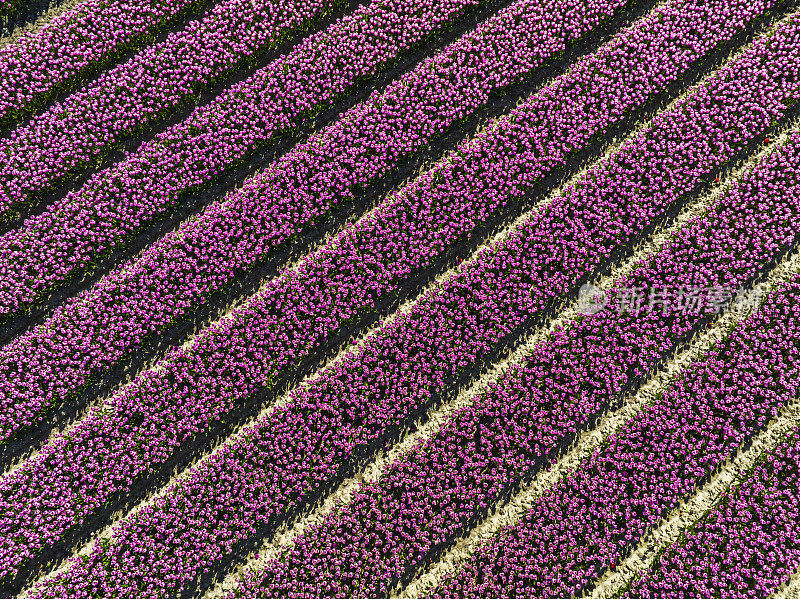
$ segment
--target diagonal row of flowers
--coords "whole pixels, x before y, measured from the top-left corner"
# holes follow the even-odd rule
[[[28,417],[14,418],[25,412],[36,414],[77,389],[93,374],[112,366],[147,335],[166,326],[208,294],[230,282],[233,273],[247,267],[303,225],[344,198],[352,197],[352,189],[390,171],[398,162],[461,117],[482,105],[490,92],[540,63],[542,58],[563,48],[563,42],[555,43],[546,21],[539,32],[531,35],[523,25],[540,10],[575,6],[573,1],[557,0],[544,7],[530,0],[521,0],[459,41],[329,127],[308,144],[295,149],[264,176],[246,186],[241,195],[197,221],[193,221],[145,252],[141,259],[101,281],[96,288],[76,299],[44,325],[4,348],[2,361],[5,423],[12,427],[25,426]],[[588,29],[607,15],[601,3],[581,14]],[[597,128],[573,133],[565,142],[579,143]],[[539,105],[539,127],[553,100]],[[547,167],[556,162],[547,156],[537,161]],[[505,132],[505,149],[516,154]],[[468,157],[474,160],[484,148],[475,148]],[[595,111],[604,115],[605,103],[598,102]],[[580,114],[580,106],[569,106],[571,114]],[[625,48],[618,48],[611,56],[618,56]],[[270,230],[263,226],[273,216]],[[540,138],[550,130],[539,129]]]
[[[86,0],[59,15],[35,33],[26,32],[19,39],[0,48],[0,128],[14,125],[30,114],[34,109],[65,88],[80,84],[80,79],[87,71],[101,68],[124,52],[134,49],[151,40],[153,33],[168,27],[181,15],[206,5],[208,0]]]
[[[561,196],[521,224],[502,244],[484,251],[452,278],[425,293],[409,312],[397,316],[290,394],[285,404],[271,411],[234,442],[202,461],[177,488],[114,527],[113,543],[84,561],[78,557],[57,580],[78,597],[101,579],[115,588],[176,590],[262,526],[278,523],[285,512],[314,498],[319,487],[375,450],[388,433],[436,401],[437,393],[462,369],[482,358],[508,333],[526,322],[604,262],[615,248],[624,247],[638,232],[657,221],[670,205],[693,191],[700,177],[767,126],[772,116],[747,100],[749,89],[787,85],[776,75],[770,58],[800,49],[797,18],[785,20],[774,34],[758,40],[743,55],[665,113]],[[302,286],[271,287],[200,337],[192,347],[175,350],[157,369],[146,372],[69,431],[48,443],[38,454],[0,480],[3,574],[13,573],[117,492],[125,492],[142,474],[159,467],[171,454],[293,366],[324,331],[329,319],[324,313],[313,320],[302,315],[310,304],[330,305],[325,279],[305,280],[301,269],[288,278]],[[426,206],[421,197],[420,216],[441,212],[441,205]],[[331,270],[352,282],[359,272],[344,268]],[[707,151],[709,140],[720,144],[727,152],[718,156]],[[44,594],[64,591],[43,586]],[[160,521],[175,517],[166,529]],[[419,226],[405,226],[413,236]],[[103,563],[117,564],[109,572]],[[360,249],[357,235],[350,242]]]
[[[210,103],[195,109],[187,119],[159,133],[121,161],[93,174],[86,183],[0,238],[0,314],[13,313],[78,273],[176,205],[182,197],[244,160],[249,152],[264,146],[278,134],[293,130],[308,116],[317,113],[364,78],[375,74],[401,53],[438,32],[460,14],[486,0],[376,0],[359,8],[302,42],[287,55],[281,56],[243,81],[232,85]],[[96,86],[71,97],[82,109],[74,108],[76,122],[57,105],[48,112],[66,120],[56,139],[44,137],[40,148],[21,146],[18,154],[13,150],[22,129],[3,142],[11,155],[3,170],[7,177],[0,188],[0,214],[41,188],[44,174],[69,165],[59,154],[64,144],[82,143],[78,124],[99,110],[94,100],[108,106],[108,114],[124,128],[137,127],[149,105],[158,108],[162,94],[171,103],[190,93],[215,66],[231,68],[235,52],[245,56],[244,40],[253,40],[252,50],[294,30],[310,17],[315,6],[318,14],[328,4],[318,0],[297,0],[297,10],[275,11],[273,20],[264,20],[264,28],[240,22],[215,45],[202,43],[202,36],[185,33],[193,41],[167,39],[179,56],[194,48],[199,64],[180,70],[171,55],[151,79],[146,68],[134,60],[104,74]],[[98,148],[110,140],[102,123],[86,127],[87,148]],[[140,57],[147,64],[159,61],[158,45],[143,50]],[[244,0],[231,0],[223,6],[235,13],[252,14],[237,4]],[[218,60],[206,62],[203,55],[216,47]],[[108,94],[101,84],[107,81],[113,88],[119,83],[119,93]],[[131,68],[119,78],[115,72]],[[39,132],[31,132],[35,145]]]
[[[80,391],[92,379],[130,355],[149,336],[156,335],[255,263],[339,202],[351,200],[354,187],[368,185],[453,122],[483,105],[489,94],[564,45],[552,42],[551,27],[530,35],[525,29],[531,10],[570,9],[572,1],[556,0],[543,6],[531,0],[520,0],[478,29],[359,107],[283,158],[263,176],[252,181],[236,195],[152,246],[138,259],[101,280],[95,287],[70,301],[43,325],[21,336],[0,350],[0,440],[35,425],[47,411]],[[325,301],[304,302],[302,310],[309,320],[330,318],[334,330],[360,310],[370,310],[377,298],[396,291],[411,274],[431,265],[444,249],[540,182],[607,127],[619,122],[695,61],[738,31],[765,4],[671,0],[534,95],[490,130],[465,143],[434,169],[384,201],[379,209],[336,238],[328,251],[304,260],[304,277],[324,280],[332,295]],[[588,29],[607,14],[600,4],[582,15]],[[348,269],[357,269],[357,279],[342,279]],[[727,6],[738,18],[730,20],[722,8]],[[291,296],[310,297],[306,290]],[[375,279],[364,285],[363,276]]]
[[[739,598],[757,596],[768,597],[791,578],[800,565],[800,542],[796,524],[800,518],[800,430],[794,429],[776,449],[761,457],[752,472],[742,477],[735,488],[688,530],[683,532],[678,541],[664,553],[643,577],[634,581],[630,589],[620,596],[625,599],[657,597],[667,599],[689,596]]]
[[[146,131],[154,122],[188,101],[201,90],[242,65],[256,53],[301,33],[315,20],[342,2],[251,0],[224,0],[210,9],[201,19],[192,21],[184,28],[169,34],[165,40],[149,46],[103,74],[85,88],[52,105],[0,141],[0,215],[35,199],[69,175],[92,167],[121,140],[134,133]],[[391,42],[405,34],[398,29],[407,21],[412,28],[418,8],[439,10],[439,1],[403,3],[380,2],[362,7],[302,42],[289,55],[278,58],[243,84],[224,91],[221,98],[195,111],[188,121],[210,112],[219,119],[229,115],[231,100],[246,94],[245,104],[269,102],[273,118],[263,118],[261,140],[288,125],[296,124],[300,114],[328,100],[352,84],[354,78],[367,73],[398,52]],[[185,123],[168,129],[164,137],[147,145],[143,155],[149,157],[187,135]],[[131,169],[123,163],[98,172],[88,189],[95,189],[102,179]],[[440,7],[446,19],[464,8],[465,2],[457,2],[453,5]],[[381,28],[387,33],[378,52],[366,50],[375,45],[374,32]],[[364,64],[346,62],[361,45],[365,46]],[[306,93],[299,103],[293,99],[299,85]]]
[[[582,318],[534,349],[523,364],[514,367],[441,428],[437,434],[400,458],[377,483],[362,487],[351,502],[302,537],[287,553],[260,571],[251,572],[235,596],[254,597],[324,596],[338,588],[354,597],[385,596],[393,583],[416,569],[434,553],[468,531],[474,519],[542,467],[595,416],[614,406],[626,387],[689,336],[712,307],[709,290],[737,288],[794,240],[800,217],[800,134],[796,134],[788,147],[768,157],[706,213],[678,231],[666,247],[644,260],[608,294],[608,306],[616,306],[629,289],[701,289],[700,304],[685,309],[607,310]],[[745,339],[768,341],[769,352],[759,345],[755,356],[742,353],[738,336],[733,350],[711,361],[704,372],[718,372],[721,366],[739,360],[723,382],[740,384],[719,399],[717,383],[683,386],[685,381],[666,393],[662,404],[646,409],[604,450],[591,458],[580,473],[537,500],[512,541],[498,540],[499,549],[483,552],[442,592],[442,596],[506,596],[511,589],[535,596],[577,596],[604,566],[617,560],[626,543],[635,543],[646,528],[661,519],[693,486],[799,391],[800,385],[800,304],[799,285],[782,298],[781,310],[770,308],[746,326]]]
[[[304,41],[287,55],[281,56],[244,81],[233,85],[211,102],[194,110],[187,119],[170,127],[123,160],[92,175],[84,185],[49,207],[45,212],[28,218],[20,229],[13,230],[0,237],[0,315],[14,313],[80,272],[104,255],[125,244],[126,240],[173,207],[180,199],[242,161],[248,153],[269,143],[276,135],[296,128],[304,119],[330,105],[336,97],[353,88],[362,78],[371,76],[403,52],[442,29],[458,15],[485,0],[377,0],[360,8]],[[131,101],[146,103],[150,100],[134,91],[124,92],[125,111]],[[23,163],[39,163],[27,151],[18,158]],[[42,155],[43,160],[57,166],[60,160]],[[185,79],[172,73],[175,86]],[[11,204],[0,198],[0,210]],[[155,85],[150,90],[159,95],[161,87]],[[132,83],[138,87],[139,74]],[[8,172],[21,172],[17,166]]]
[[[578,469],[532,503],[523,519],[486,543],[457,574],[430,595],[437,598],[506,597],[512,591],[528,596],[568,597],[581,594],[606,569],[619,561],[649,528],[657,524],[694,492],[748,439],[764,427],[789,402],[797,396],[800,381],[800,278],[796,274],[788,284],[781,285],[760,310],[739,326],[704,359],[696,363],[652,405],[646,407]],[[529,386],[537,384],[531,375],[543,366],[536,356],[522,373]],[[497,454],[500,437],[491,432],[490,450]],[[660,328],[665,323],[641,323],[633,328]],[[590,327],[595,334],[606,335],[609,329]],[[513,422],[526,428],[517,413]],[[570,413],[580,403],[571,399]],[[735,240],[729,239],[729,248],[736,250]],[[627,342],[634,345],[638,338],[630,337]],[[795,565],[800,555],[794,550]],[[737,250],[729,257],[736,260]]]

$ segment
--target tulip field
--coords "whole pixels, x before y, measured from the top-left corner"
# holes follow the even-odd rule
[[[187,599],[775,598],[800,596],[800,1],[786,0],[80,0],[55,7],[42,23],[23,25],[26,0],[0,0],[0,173],[0,599]]]

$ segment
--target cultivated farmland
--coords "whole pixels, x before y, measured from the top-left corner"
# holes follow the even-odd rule
[[[800,587],[800,2],[785,0],[82,0],[47,4],[0,0],[0,352],[0,598],[292,599],[673,598],[795,597]]]

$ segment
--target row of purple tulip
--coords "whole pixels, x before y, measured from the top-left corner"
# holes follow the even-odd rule
[[[531,218],[500,245],[486,250],[450,279],[429,291],[412,307],[378,329],[365,342],[291,392],[286,401],[195,468],[159,502],[149,504],[115,526],[110,544],[99,545],[90,556],[73,560],[67,569],[40,588],[42,596],[54,596],[69,588],[71,596],[84,596],[95,588],[175,591],[220,558],[236,543],[310,499],[341,472],[376,450],[389,433],[435,401],[439,391],[465,368],[486,356],[499,341],[596,268],[612,251],[656,221],[670,204],[696,187],[696,179],[728,160],[738,146],[760,134],[783,110],[773,93],[795,94],[798,19],[786,21],[774,36],[756,42],[744,55],[654,122],[613,156]],[[13,571],[44,544],[50,543],[101,505],[113,492],[124,491],[142,474],[151,471],[202,430],[220,420],[260,388],[273,386],[279,373],[268,360],[284,351],[294,355],[308,344],[304,332],[316,324],[294,310],[293,297],[276,297],[272,306],[248,305],[200,336],[193,348],[174,350],[158,369],[148,371],[0,482],[5,510],[0,521],[7,544],[1,549],[4,572]],[[438,195],[419,197],[422,215],[437,213]],[[454,176],[448,184],[455,195],[461,194]],[[487,163],[504,155],[491,153],[481,160]],[[499,173],[483,182],[503,180]],[[760,100],[758,105],[748,99],[756,93]],[[721,140],[722,151],[709,144]],[[521,131],[521,120],[509,124]],[[492,198],[491,186],[482,197]],[[315,321],[327,324],[323,314]]]
[[[800,568],[800,544],[796,524],[800,519],[800,430],[794,429],[776,449],[761,457],[752,472],[714,508],[682,534],[678,542],[664,553],[642,579],[635,580],[630,589],[621,596],[625,599],[642,598],[676,599],[682,597],[733,599],[770,596]]]
[[[525,596],[571,597],[582,592],[605,570],[615,568],[630,547],[634,547],[647,531],[680,506],[685,497],[696,492],[745,440],[760,430],[797,395],[800,378],[800,278],[796,277],[768,299],[761,309],[741,324],[703,360],[696,362],[655,403],[648,405],[579,468],[533,502],[522,519],[480,548],[458,573],[431,595],[438,599],[507,597],[510,591]],[[628,331],[662,330],[658,338],[645,333],[644,340],[670,346],[667,335],[671,329],[677,336],[685,329],[686,319],[669,317],[662,321],[646,317]],[[691,265],[696,277],[680,276],[674,267],[670,275],[688,281],[709,281],[710,267],[701,260]],[[588,328],[598,336],[592,343],[619,343],[619,338],[603,325]],[[590,392],[590,386],[576,379],[569,382],[573,394]],[[726,246],[732,262],[739,256],[734,238],[728,237]],[[535,373],[543,364],[537,356],[526,372]],[[756,261],[748,251],[742,261],[753,269]],[[631,348],[639,339],[630,335],[625,344]],[[705,256],[723,257],[712,249],[706,249]],[[737,277],[724,276],[714,278],[734,282]],[[660,260],[647,269],[654,275]],[[591,320],[600,325],[607,318],[603,317]],[[535,380],[528,375],[528,384],[535,385]]]
[[[237,83],[208,105],[198,108],[186,120],[161,133],[123,161],[93,175],[82,188],[72,192],[41,214],[29,218],[21,228],[0,236],[0,315],[12,313],[42,297],[47,291],[74,276],[174,206],[183,195],[207,183],[276,135],[298,126],[303,119],[329,105],[336,96],[352,88],[361,78],[374,74],[401,53],[447,26],[453,19],[484,0],[377,0],[356,10],[301,43],[290,54],[278,58],[242,83]]]
[[[259,371],[258,379],[265,381],[269,374],[291,368],[323,341],[324,337],[364,310],[373,309],[375,300],[396,290],[408,274],[426,266],[461,233],[461,218],[473,228],[486,211],[468,216],[480,203],[457,207],[464,194],[448,194],[447,185],[436,185],[428,178],[416,185],[414,193],[402,193],[337,237],[330,245],[303,261],[300,267],[271,282],[241,313],[253,315],[236,326],[223,325],[204,334],[195,344],[197,354],[213,356],[214,352],[235,353],[247,348],[248,358],[236,376],[244,379]],[[369,179],[372,149],[388,148],[387,160],[417,147],[411,136],[421,137],[425,130],[436,130],[459,116],[459,107],[441,110],[442,120],[437,122],[423,115],[430,104],[424,89],[440,87],[432,84],[451,79],[473,81],[474,88],[482,89],[485,79],[459,77],[457,63],[471,64],[478,57],[504,58],[491,52],[492,31],[503,33],[522,58],[512,24],[535,1],[526,0],[514,5],[412,75],[409,81],[403,80],[327,132],[331,144],[340,137],[344,141],[338,152],[344,170],[356,165],[343,163],[354,146],[363,148],[363,157],[356,172]],[[57,381],[69,382],[67,377],[89,369],[93,355],[85,349],[87,337],[53,326],[44,326],[28,346],[39,361],[38,379],[20,391],[8,385],[10,401],[3,406],[3,414],[16,414],[17,422],[29,417],[35,402],[47,390],[60,391]],[[518,154],[513,132],[511,123],[488,135],[457,165],[475,163],[471,174],[479,185],[487,168],[496,166],[479,158],[489,150],[512,157]],[[76,308],[73,321],[89,323],[93,330],[112,327],[104,308],[112,302],[100,288],[94,314]],[[41,529],[42,537],[33,547],[41,547],[87,514],[83,509],[74,514],[63,512],[51,527]],[[31,370],[33,364],[15,345],[4,360],[6,382]],[[526,111],[534,134],[547,119],[553,104],[548,102]],[[415,196],[426,189],[435,192],[435,201],[421,212]],[[596,100],[589,114],[614,115],[605,101]],[[609,60],[628,54],[628,46],[615,43],[613,52],[606,51]],[[157,273],[147,282],[163,290],[170,279]],[[395,126],[398,136],[381,136],[381,124],[389,123]],[[65,360],[52,360],[58,342],[72,346],[60,351]],[[65,367],[71,351],[85,361]],[[393,113],[410,118],[422,112],[417,124],[399,117],[390,121]],[[322,192],[327,178],[310,188],[310,193]],[[156,311],[143,304],[141,322]],[[587,17],[595,20],[605,13],[601,5]],[[571,3],[558,0],[545,8],[569,7]],[[161,313],[166,320],[171,316],[167,298]],[[120,327],[132,310],[119,310]],[[114,338],[94,344],[99,349],[112,344]],[[295,312],[296,319],[283,318],[286,308]],[[514,161],[496,167],[508,173]],[[482,96],[468,87],[464,97]],[[3,422],[13,432],[14,417]],[[517,173],[525,172],[526,162],[515,167]],[[346,184],[333,191],[347,192]],[[322,175],[327,171],[322,164],[317,169]],[[641,71],[638,76],[648,78],[649,72]],[[449,209],[438,211],[445,202]],[[123,298],[122,305],[134,306]],[[485,210],[498,207],[496,201]],[[136,467],[140,473],[146,461]],[[387,104],[396,108],[382,111]],[[17,564],[27,558],[20,554]],[[589,136],[595,129],[580,133]],[[482,197],[479,188],[473,197]],[[94,425],[87,424],[89,435]],[[408,138],[399,134],[408,130]],[[431,70],[430,64],[442,66]]]
[[[288,554],[248,581],[242,596],[291,596],[316,589],[352,589],[357,578],[371,580],[370,592],[384,593],[391,579],[401,576],[431,550],[466,530],[469,520],[483,506],[492,505],[515,483],[541,466],[567,435],[609,404],[631,379],[678,340],[702,317],[703,303],[684,315],[664,316],[659,308],[643,315],[607,313],[582,322],[535,352],[527,363],[462,412],[435,437],[398,462],[380,482],[362,490],[354,502],[305,537]],[[800,135],[790,153],[772,160],[769,169],[760,169],[702,220],[681,231],[670,245],[620,284],[623,288],[686,287],[734,288],[779,250],[781,243],[792,236],[800,218],[800,187],[798,183]],[[580,561],[541,540],[531,547],[531,558],[524,564],[532,579],[526,591],[537,596],[578,594],[589,573],[607,557],[587,534]],[[542,502],[560,513],[551,521],[573,527],[581,520],[571,515],[580,496],[571,486],[543,497]],[[682,467],[663,447],[637,429],[633,437],[683,473]],[[639,481],[631,475],[631,462],[617,455],[613,476],[625,476],[629,485]],[[591,491],[614,488],[615,480],[595,474]],[[557,543],[570,540],[552,528],[537,528],[537,532]],[[627,506],[617,495],[602,496],[623,515]],[[784,190],[790,207],[771,212]],[[645,481],[671,485],[671,472]],[[705,420],[710,432],[726,420]],[[590,509],[576,511],[594,520],[599,513]],[[620,528],[637,536],[639,527]],[[775,185],[765,192],[757,187],[763,184]],[[665,463],[649,460],[648,468]],[[488,590],[482,586],[475,591],[481,596]],[[498,577],[508,572],[498,566]],[[584,563],[586,555],[597,562]],[[792,387],[782,399],[792,396]],[[613,294],[608,305],[616,305]],[[789,167],[777,166],[787,160]]]
[[[135,48],[151,39],[153,33],[166,27],[182,14],[206,4],[208,0],[179,0],[175,2],[165,2],[161,0],[85,0],[74,8],[59,15],[37,32],[24,34],[16,41],[0,48],[0,127],[12,125],[29,115],[31,110],[67,86],[75,83],[86,70],[99,68],[125,51]]]
[[[353,597],[386,596],[393,582],[413,571],[427,555],[468,531],[474,517],[544,465],[569,436],[585,426],[589,418],[610,406],[624,387],[687,334],[713,305],[707,303],[709,289],[735,289],[778,253],[800,224],[800,138],[797,134],[792,145],[757,168],[706,215],[680,230],[667,247],[642,261],[630,276],[618,282],[620,288],[701,289],[697,306],[675,306],[681,313],[664,314],[661,305],[642,314],[610,310],[582,319],[533,351],[522,366],[513,368],[470,406],[461,410],[432,437],[395,462],[379,482],[362,486],[351,503],[310,531],[283,556],[249,575],[236,597],[323,597],[337,589]],[[596,568],[618,544],[608,524],[628,534],[624,541],[636,540],[644,525],[616,527],[630,504],[608,490],[654,487],[648,497],[668,492],[685,465],[672,458],[677,446],[644,436],[635,424],[636,452],[649,451],[647,464],[640,469],[624,455],[612,449],[611,473],[592,473],[592,484],[582,496],[571,485],[563,485],[540,500],[557,516],[535,520],[537,538],[524,565],[529,594],[537,596],[576,596]],[[713,433],[731,418],[721,417],[702,420],[703,429],[683,428],[690,435],[704,429],[709,447],[695,447],[712,466]],[[587,519],[599,527],[571,547],[580,550],[580,558],[564,551],[570,529],[585,531]],[[505,293],[521,294],[512,281],[494,281]],[[789,377],[800,368],[799,356],[782,365]],[[792,396],[800,381],[781,389],[783,401]],[[757,405],[771,415],[761,389]],[[608,538],[598,543],[592,535],[603,529]],[[648,523],[661,512],[653,511],[642,516]],[[664,500],[666,510],[680,495]],[[668,463],[673,470],[654,476]],[[611,293],[608,305],[615,306],[617,298]],[[743,401],[729,396],[738,409]],[[500,578],[509,571],[498,566]],[[696,464],[687,470],[696,475]]]
[[[35,423],[51,406],[58,405],[94,377],[116,364],[148,336],[174,320],[249,267],[281,241],[350,195],[354,184],[366,185],[459,117],[481,105],[492,90],[537,64],[537,58],[564,47],[552,41],[553,28],[545,18],[535,21],[529,11],[548,13],[575,4],[558,0],[547,5],[521,0],[387,89],[279,161],[271,176],[260,178],[252,200],[227,203],[226,208],[187,225],[149,249],[137,261],[103,279],[95,288],[71,301],[44,324],[12,342],[0,352],[0,386],[6,418],[0,423],[3,439]],[[292,279],[271,287],[270,293],[309,299],[305,318],[327,315],[334,330],[360,311],[373,308],[373,297],[395,292],[409,274],[426,267],[456,239],[500,208],[504,197],[519,195],[512,181],[528,172],[537,173],[530,185],[564,163],[572,151],[640,105],[666,82],[675,79],[686,67],[740,29],[765,4],[740,1],[736,20],[725,17],[719,3],[669,2],[538,93],[510,115],[496,131],[461,146],[451,165],[438,167],[447,181],[460,177],[471,181],[459,194],[450,192],[448,183],[422,177],[320,253],[305,260],[303,283]],[[301,193],[311,200],[306,213],[279,216],[278,225],[294,216],[295,228],[267,229],[262,221],[247,219],[247,214],[269,215],[271,205],[285,212],[286,198],[298,199]],[[588,6],[582,16],[587,28],[616,9],[612,5]],[[523,43],[526,31],[513,23],[542,22],[541,44]],[[345,273],[368,262],[371,282],[354,281]],[[616,69],[626,76],[599,89],[599,77]],[[423,215],[419,214],[419,197],[433,194],[438,198]],[[678,18],[692,25],[694,32],[675,31]],[[538,155],[524,152],[526,145],[549,149]],[[507,184],[497,185],[498,173],[511,175]],[[498,48],[493,42],[500,34],[509,42]],[[486,201],[486,189],[494,189],[494,201]],[[502,162],[484,160],[488,155],[503,156]],[[468,65],[473,75],[465,76],[460,65]],[[315,280],[327,283],[317,290]],[[431,116],[429,106],[440,106]],[[684,47],[673,43],[680,36]],[[524,131],[514,121],[526,123]]]
[[[564,48],[564,43],[586,32],[620,8],[621,3],[555,0],[546,5],[534,0],[520,0],[370,99],[279,160],[276,165],[220,207],[208,211],[145,251],[139,259],[105,278],[89,292],[74,299],[39,328],[33,330],[4,348],[0,362],[0,387],[4,392],[4,436],[30,423],[30,419],[77,390],[95,374],[115,364],[148,335],[162,328],[232,280],[233,274],[245,270],[276,246],[342,201],[353,199],[353,188],[386,174],[404,158],[449,126],[485,103],[489,94],[538,66],[543,60]],[[558,7],[569,11],[583,26],[557,29],[546,13]],[[597,125],[590,131],[569,131],[569,141],[576,145],[598,130]],[[569,107],[575,118],[591,109],[585,105]],[[604,104],[594,106],[594,113],[612,119]],[[541,106],[539,122],[545,120],[546,109]],[[380,244],[378,235],[370,233],[373,243]],[[535,31],[530,31],[529,22],[539,23]],[[553,132],[541,128],[540,138]],[[387,255],[381,263],[394,261]],[[351,305],[341,297],[340,305]]]
[[[302,32],[312,20],[327,12],[338,3],[318,0],[275,3],[271,0],[225,0],[215,6],[200,20],[190,22],[186,28],[172,33],[163,41],[146,47],[129,60],[104,73],[94,82],[44,111],[0,141],[0,214],[33,200],[72,173],[91,167],[120,140],[133,133],[146,130],[152,123],[189,99],[195,94],[234,69],[258,51],[274,46],[280,41]]]

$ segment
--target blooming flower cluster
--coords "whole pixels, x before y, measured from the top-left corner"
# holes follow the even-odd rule
[[[386,594],[392,583],[420,566],[423,559],[468,531],[473,519],[541,467],[593,416],[607,408],[627,385],[692,329],[703,314],[675,311],[670,314],[620,314],[609,312],[589,317],[534,351],[523,366],[514,368],[471,405],[461,410],[431,438],[398,460],[378,482],[362,487],[352,502],[310,532],[278,560],[268,564],[263,572],[251,573],[235,596],[244,597],[297,597],[349,589],[355,598]],[[646,524],[661,514],[649,500],[655,496],[670,508],[700,472],[675,458],[674,429],[662,426],[674,418],[651,412],[624,437],[636,440],[635,447],[611,454],[612,471],[598,473],[590,462],[584,491],[568,485],[541,498],[550,513],[545,521],[538,510],[532,520],[539,543],[527,545],[529,553],[520,562],[530,595],[541,596],[578,594],[595,564],[616,560],[617,532],[625,533],[625,542],[637,538],[645,524],[621,525],[628,512],[643,509]],[[777,255],[800,225],[800,137],[797,133],[791,145],[770,156],[706,214],[679,231],[667,247],[640,264],[629,278],[618,281],[663,285],[668,281],[696,284],[741,284]],[[792,334],[785,338],[778,327],[769,328],[770,338],[786,343],[784,362],[771,364],[770,376],[783,371],[783,376],[738,389],[748,400],[730,394],[712,408],[669,400],[668,409],[679,409],[674,420],[708,469],[741,441],[741,434],[763,424],[800,389],[800,306],[794,305]],[[498,597],[516,585],[503,582],[510,570],[502,559],[497,565]],[[767,353],[762,360],[752,359],[733,374],[735,379],[771,358]],[[649,485],[646,499],[628,500],[619,494]],[[730,436],[725,445],[712,435],[721,430]],[[487,596],[487,588],[477,586],[475,597]],[[696,428],[689,427],[686,414],[696,416]],[[643,435],[658,421],[660,433]],[[744,409],[754,404],[760,410],[756,416]],[[642,452],[647,452],[646,464],[637,469]],[[684,487],[677,487],[677,476],[687,477]],[[501,288],[513,290],[513,282],[502,281]],[[487,280],[486,273],[478,271],[472,282],[479,278]],[[587,523],[595,528],[584,535]]]
[[[763,428],[800,391],[800,277],[795,276],[699,363],[691,367],[657,402],[647,407],[571,475],[535,501],[524,519],[478,552],[466,567],[433,596],[451,599],[458,597],[505,597],[510,588],[523,595],[568,597],[581,593],[596,576],[620,559],[648,528],[657,523],[698,487],[747,439]],[[643,374],[653,360],[671,351],[677,340],[683,339],[700,316],[677,312],[670,316],[604,313],[589,317],[554,342],[562,352],[538,351],[473,410],[448,436],[466,438],[478,427],[480,413],[489,424],[480,428],[482,445],[492,452],[491,467],[476,470],[488,456],[464,455],[463,442],[444,454],[448,431],[442,433],[439,445],[424,447],[424,453],[403,469],[403,487],[412,498],[435,483],[465,486],[464,478],[481,482],[495,494],[537,467],[557,446],[559,436],[607,405],[632,377]],[[773,155],[707,215],[683,229],[661,253],[649,259],[621,283],[671,280],[741,283],[779,253],[783,241],[793,239],[800,213],[800,135],[796,135],[790,152]],[[496,498],[482,493],[469,504],[447,488],[438,502],[415,500],[420,515],[405,507],[411,519],[404,531],[423,527],[438,510],[470,516],[478,501],[491,502]],[[285,586],[286,565],[278,565],[276,578]],[[442,533],[454,534],[458,523],[449,522]],[[531,430],[534,438],[517,437],[519,431]],[[392,481],[380,485],[384,496]],[[786,196],[788,205],[776,208]]]
[[[268,173],[247,186],[218,210],[211,210],[146,250],[139,259],[101,280],[93,289],[69,302],[43,325],[21,336],[0,351],[0,440],[35,424],[47,410],[81,389],[92,377],[115,365],[150,334],[156,333],[264,256],[268,251],[339,202],[352,199],[352,188],[383,174],[454,121],[482,104],[490,92],[564,47],[547,17],[559,8],[584,19],[585,28],[563,29],[575,38],[620,5],[557,0],[545,5],[533,0],[520,0],[344,117],[278,161]],[[448,160],[402,190],[323,249],[303,261],[297,279],[285,277],[261,297],[294,297],[296,311],[317,326],[306,333],[310,348],[319,336],[374,306],[374,299],[397,291],[410,274],[426,267],[448,246],[525,191],[514,182],[527,173],[536,173],[527,188],[563,164],[572,151],[637,107],[662,85],[738,30],[766,5],[740,0],[734,20],[721,8],[730,2],[670,2],[645,17],[514,110],[494,130],[460,146]],[[625,75],[599,85],[601,78],[610,78],[615,71]],[[526,147],[548,148],[547,152],[530,153]],[[531,22],[540,23],[541,30],[529,31]]]
[[[0,128],[17,123],[34,108],[78,80],[86,70],[98,69],[124,52],[147,42],[155,32],[167,27],[181,15],[205,4],[207,0],[85,0],[72,9],[62,13],[36,33],[26,33],[14,43],[0,47]]]
[[[183,195],[204,185],[281,132],[294,128],[305,118],[329,105],[336,96],[350,89],[362,78],[373,74],[398,55],[438,31],[480,0],[379,0],[356,9],[326,29],[304,40],[291,53],[278,58],[243,82],[235,84],[211,103],[198,108],[184,121],[159,134],[126,159],[92,175],[84,185],[36,216],[30,217],[23,226],[0,237],[0,316],[12,313],[41,297],[45,292],[81,272],[104,252],[109,252],[176,204]],[[136,90],[145,74],[141,68],[130,83]],[[189,74],[169,78],[178,87]],[[312,5],[304,0],[297,0],[299,8]],[[158,96],[162,89],[156,85],[149,90]],[[223,46],[221,57],[234,50]],[[34,158],[28,154],[23,155],[25,162]],[[202,62],[196,69],[207,68]]]
[[[338,474],[374,452],[388,437],[434,403],[442,390],[465,368],[484,357],[501,339],[594,269],[610,252],[659,218],[670,204],[696,187],[696,179],[727,160],[740,145],[759,135],[784,108],[778,99],[795,92],[800,18],[786,20],[770,38],[757,40],[744,54],[659,118],[544,210],[536,213],[501,244],[485,250],[455,275],[424,294],[420,300],[290,393],[286,400],[192,469],[160,498],[114,525],[111,539],[36,586],[33,597],[90,596],[98,589],[126,589],[146,595],[175,592],[260,527],[277,524],[287,511],[313,499]],[[118,491],[161,464],[180,447],[279,376],[270,359],[306,348],[305,330],[315,324],[294,312],[293,297],[278,296],[268,309],[246,303],[235,316],[204,332],[191,348],[174,350],[156,369],[144,373],[105,404],[0,481],[4,512],[0,522],[7,544],[0,549],[5,573],[15,571],[45,543],[52,542]],[[601,356],[632,360],[628,372],[645,368],[663,348],[674,345],[674,339],[657,339],[641,347],[635,342],[643,333],[640,329],[599,350]],[[611,359],[579,371],[620,386],[619,366]],[[652,324],[653,336],[685,332],[692,323],[680,321],[665,332],[658,322]],[[765,252],[782,238],[767,226],[759,240]],[[566,365],[549,365],[540,374],[572,374]],[[451,188],[457,196],[466,191],[453,177]],[[592,395],[582,390],[576,410]],[[631,353],[611,351],[625,342]],[[713,140],[725,150],[710,147]]]
[[[92,166],[111,147],[126,135],[145,130],[156,119],[163,116],[188,98],[233,69],[256,52],[296,33],[336,3],[303,0],[275,2],[269,0],[226,0],[214,6],[201,20],[190,22],[186,28],[172,33],[162,42],[148,46],[126,62],[103,73],[96,81],[60,102],[54,104],[0,142],[0,214],[33,199],[71,173]]]
[[[571,597],[622,558],[647,530],[674,511],[686,495],[695,492],[745,440],[757,433],[798,393],[800,382],[800,277],[795,276],[789,284],[782,285],[755,314],[748,318],[702,360],[692,365],[656,402],[648,406],[574,472],[533,502],[522,521],[505,529],[478,550],[461,570],[432,595],[437,598],[487,597],[532,596]]]
[[[664,554],[644,577],[635,581],[629,590],[621,596],[625,599],[657,597],[663,599],[684,597],[736,599],[771,595],[795,573],[800,565],[800,544],[796,524],[800,519],[800,460],[799,431],[795,428],[775,450],[763,456],[749,475],[713,509],[708,512],[695,524]]]

